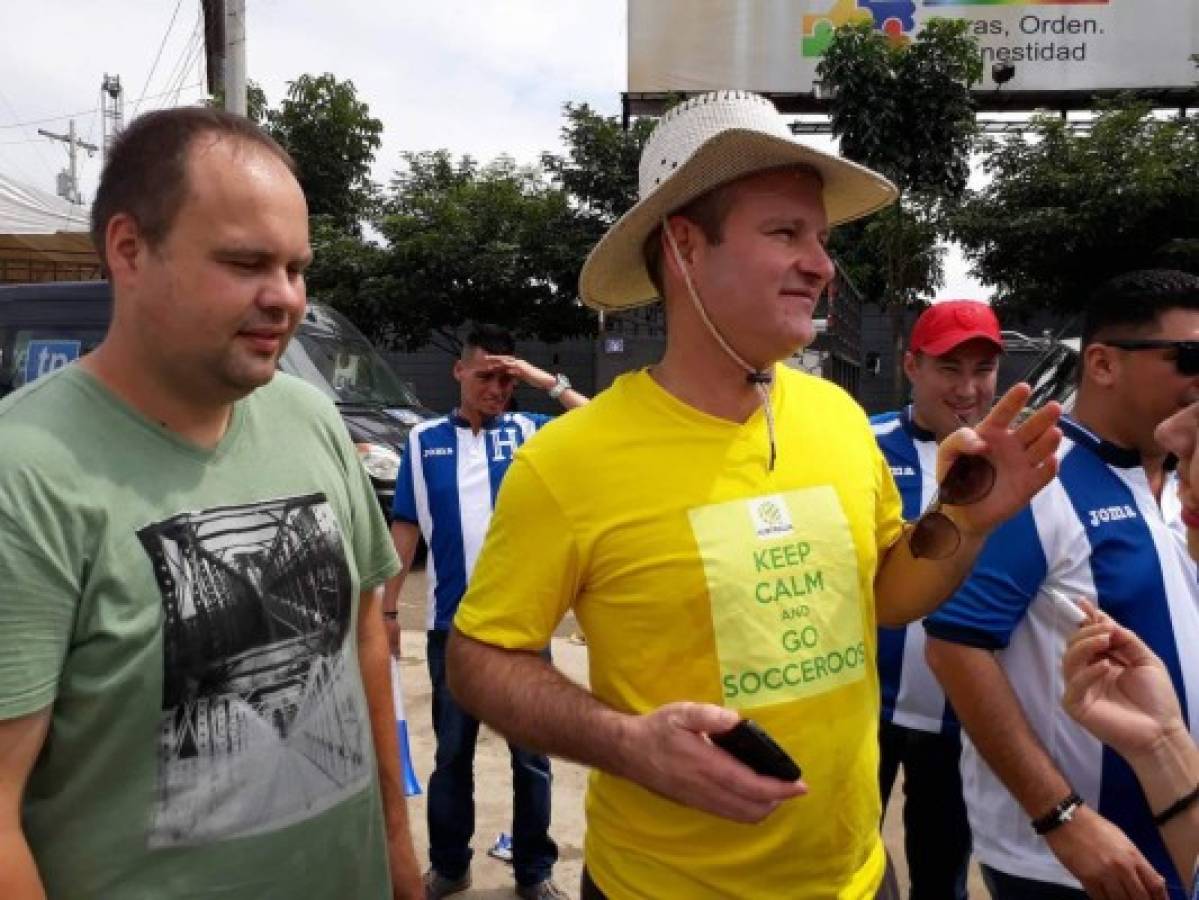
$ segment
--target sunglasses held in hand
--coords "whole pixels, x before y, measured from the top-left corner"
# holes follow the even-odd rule
[[[989,494],[996,480],[996,472],[994,466],[987,457],[978,455],[962,455],[957,458],[946,473],[931,504],[915,523],[909,535],[909,545],[913,557],[934,560],[946,559],[954,554],[962,543],[960,529],[942,510],[943,506],[964,506],[979,502]]]

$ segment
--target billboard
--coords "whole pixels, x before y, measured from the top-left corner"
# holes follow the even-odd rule
[[[1055,97],[1081,97],[1127,89],[1149,90],[1162,97],[1178,92],[1180,102],[1195,98],[1199,71],[1189,57],[1199,51],[1199,2],[1192,0],[848,0],[628,0],[628,91],[630,97],[740,87],[771,95],[819,97],[815,68],[836,27],[853,22],[869,22],[896,43],[910,42],[926,20],[935,17],[966,19],[979,42],[984,64],[984,80],[976,89],[981,105],[1003,108],[1015,105],[1005,98],[1025,97],[1052,105]],[[998,86],[991,75],[994,63],[1011,63],[1011,80]]]

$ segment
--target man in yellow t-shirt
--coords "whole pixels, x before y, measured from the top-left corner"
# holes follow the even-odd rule
[[[969,505],[947,506],[920,542],[906,540],[895,486],[862,411],[836,386],[776,365],[813,338],[812,310],[834,271],[824,247],[830,225],[862,216],[894,200],[894,187],[873,172],[796,142],[768,100],[743,92],[725,91],[693,99],[668,112],[648,141],[640,166],[641,199],[595,247],[581,274],[581,295],[594,307],[618,310],[664,297],[669,329],[662,362],[621,379],[586,408],[551,424],[519,452],[503,484],[489,534],[457,616],[449,653],[449,685],[464,707],[515,741],[594,766],[588,799],[584,898],[870,898],[878,893],[887,863],[878,832],[876,623],[898,624],[926,615],[959,583],[989,529],[1018,509],[1053,476],[1056,408],[1009,428],[1028,391],[1016,388],[975,430],[964,429],[942,442],[940,472],[961,455],[986,456],[994,479]],[[801,781],[756,774],[709,740],[751,715],[805,770]],[[590,691],[571,682],[537,655],[567,610],[573,608],[589,643]]]

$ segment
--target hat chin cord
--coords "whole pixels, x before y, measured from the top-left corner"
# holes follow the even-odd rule
[[[701,320],[720,348],[740,367],[746,371],[746,381],[755,387],[761,397],[766,421],[769,446],[768,471],[774,470],[777,455],[774,418],[769,387],[773,381],[773,372],[769,370],[759,370],[750,364],[732,348],[711,320],[697,292],[673,235],[669,229],[667,221],[663,218],[662,227],[686,286],[693,305]]]

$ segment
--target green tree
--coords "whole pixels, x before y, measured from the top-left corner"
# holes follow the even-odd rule
[[[363,290],[371,309],[379,311],[373,336],[390,345],[414,346],[429,341],[453,353],[461,347],[455,331],[467,321],[491,321],[518,332],[551,341],[592,331],[594,318],[578,304],[576,290],[580,221],[565,192],[550,185],[536,168],[522,168],[504,156],[482,167],[468,156],[454,162],[447,150],[405,154],[406,168],[394,181],[376,225],[385,242],[384,257]]]
[[[566,152],[542,154],[542,166],[557,186],[567,193],[575,214],[568,240],[559,241],[560,269],[565,280],[568,272],[576,279],[588,252],[610,226],[637,201],[638,193],[638,169],[641,152],[656,122],[647,118],[634,119],[626,130],[616,117],[603,116],[584,104],[566,103],[563,108],[565,123],[560,131]],[[654,325],[661,325],[661,310],[657,307],[645,307],[613,316],[634,318]]]
[[[946,218],[964,192],[969,175],[970,153],[976,131],[971,87],[982,77],[982,63],[976,41],[968,34],[968,21],[932,18],[911,43],[896,43],[867,23],[838,28],[817,69],[821,82],[831,91],[830,120],[843,155],[883,173],[900,189],[900,202],[862,222],[852,224],[834,233],[833,251],[863,297],[889,308],[895,357],[895,402],[901,400],[904,310],[932,295],[943,279],[943,251],[938,242],[946,231]]]
[[[317,76],[305,74],[288,84],[288,94],[277,108],[266,110],[266,128],[291,153],[297,164],[300,182],[307,198],[311,215],[325,216],[340,229],[351,234],[359,234],[361,222],[372,213],[378,192],[370,177],[371,166],[381,143],[383,122],[370,116],[368,105],[359,99],[353,81],[341,81],[327,73]]]
[[[588,104],[565,103],[562,111],[566,121],[560,132],[566,148],[565,154],[543,153],[542,167],[571,197],[581,212],[604,230],[634,204],[638,192],[638,166],[641,152],[655,124],[653,119],[635,119],[626,131],[615,117],[605,117],[591,109]]]
[[[984,168],[991,178],[986,187],[970,193],[953,219],[953,231],[981,280],[995,287],[997,303],[1013,311],[1078,310],[1096,285],[1116,273],[1146,266],[1165,265],[1199,272],[1199,118],[1163,118],[1148,107],[1125,99],[1102,109],[1087,134],[1074,131],[1058,117],[1037,118],[1032,136],[987,142]]]

